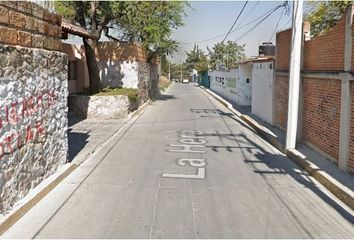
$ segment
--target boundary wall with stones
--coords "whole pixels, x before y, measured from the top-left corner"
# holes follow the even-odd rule
[[[353,30],[353,6],[349,6],[345,13],[333,28],[311,40],[304,40],[302,52],[302,57],[299,110],[298,131],[298,142],[304,142],[314,149],[318,151],[336,164],[341,169],[345,171],[354,172],[354,105],[353,84],[354,78],[353,71],[354,67],[353,40],[352,34]],[[289,71],[291,40],[291,29],[277,33],[276,39],[277,43],[275,76],[275,125],[286,130],[288,109]],[[304,32],[308,31],[309,25],[304,23]]]
[[[60,52],[60,24],[61,18],[33,3],[27,2],[0,2],[0,212],[4,213],[11,208],[33,188],[53,173],[67,161],[68,144],[67,139],[67,99],[68,95],[67,84],[67,55]]]

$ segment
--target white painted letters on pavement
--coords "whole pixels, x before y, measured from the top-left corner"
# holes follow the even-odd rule
[[[181,139],[178,141],[183,144],[169,144],[169,146],[175,148],[180,148],[178,149],[168,149],[169,152],[190,153],[206,153],[206,151],[201,149],[205,147],[206,141],[203,136],[197,136],[204,133],[201,131],[183,131],[181,135]],[[177,164],[181,166],[187,166],[196,167],[197,171],[196,175],[180,174],[163,173],[161,177],[168,178],[173,178],[204,179],[206,170],[205,168],[206,164],[206,159],[196,158],[182,158],[177,160]]]

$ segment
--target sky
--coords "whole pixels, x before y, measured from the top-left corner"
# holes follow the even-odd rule
[[[246,1],[190,1],[190,7],[186,7],[186,16],[184,18],[184,26],[174,31],[172,37],[179,42],[179,51],[170,59],[175,63],[180,63],[185,60],[186,56],[185,51],[190,51],[193,47],[195,42],[212,38],[219,35],[227,33],[236,19],[244,5]],[[275,44],[275,36],[274,32],[286,29],[291,27],[292,2],[290,0],[287,14],[281,7],[267,18],[245,36],[238,40],[242,35],[256,24],[264,16],[272,9],[284,1],[248,1],[246,6],[235,25],[236,31],[228,35],[225,41],[229,40],[236,41],[240,45],[245,44],[245,53],[247,57],[258,56],[258,46],[263,42],[271,41]],[[210,49],[216,43],[221,42],[225,36],[214,39],[197,43],[200,49],[207,51],[207,45]],[[250,22],[260,17],[258,21]]]

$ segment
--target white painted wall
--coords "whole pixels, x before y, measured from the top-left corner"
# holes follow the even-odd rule
[[[236,99],[237,101],[236,85],[238,70],[237,68],[233,69],[229,70],[231,71],[219,71],[215,70],[215,71],[208,72],[208,76],[210,77],[210,89],[218,94],[227,100],[232,103],[236,103],[237,105]]]
[[[247,64],[242,64],[240,67],[232,69],[228,71],[213,71],[208,73],[210,80],[210,89],[212,90],[230,102],[238,105],[249,106],[251,105],[252,71],[252,67],[251,62]]]
[[[237,99],[237,104],[240,105],[245,106],[249,106],[251,105],[252,85],[252,63],[246,63],[244,64],[240,64],[238,70],[239,68],[239,72],[237,81],[236,85]]]
[[[110,86],[113,87],[121,87],[138,89],[138,62],[134,61],[101,61],[97,64],[99,65],[101,82],[102,87]]]
[[[268,62],[263,62],[253,63],[252,80],[252,106],[251,104],[252,113],[259,117],[268,123],[273,124],[273,99],[274,65],[273,60]]]

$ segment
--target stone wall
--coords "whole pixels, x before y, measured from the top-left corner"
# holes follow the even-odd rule
[[[57,170],[59,166],[66,162],[68,145],[66,132],[67,126],[67,60],[66,55],[58,52],[17,46],[0,45],[0,170],[0,191],[1,195],[0,206],[1,213],[10,209],[14,203],[26,195],[28,191]]]
[[[13,205],[27,194],[29,190],[35,187],[43,180],[55,172],[59,166],[66,162],[68,146],[66,130],[67,130],[67,102],[68,92],[67,80],[68,76],[67,69],[67,55],[57,51],[61,49],[60,33],[61,17],[49,12],[35,3],[21,1],[0,1],[0,212],[3,213],[11,209]]]
[[[138,105],[137,103],[130,101],[128,97],[124,95],[102,96],[94,96],[74,95],[70,95],[69,100],[69,108],[74,112],[80,117],[84,118],[101,120],[114,119],[119,119],[127,117],[129,112],[137,109]]]

